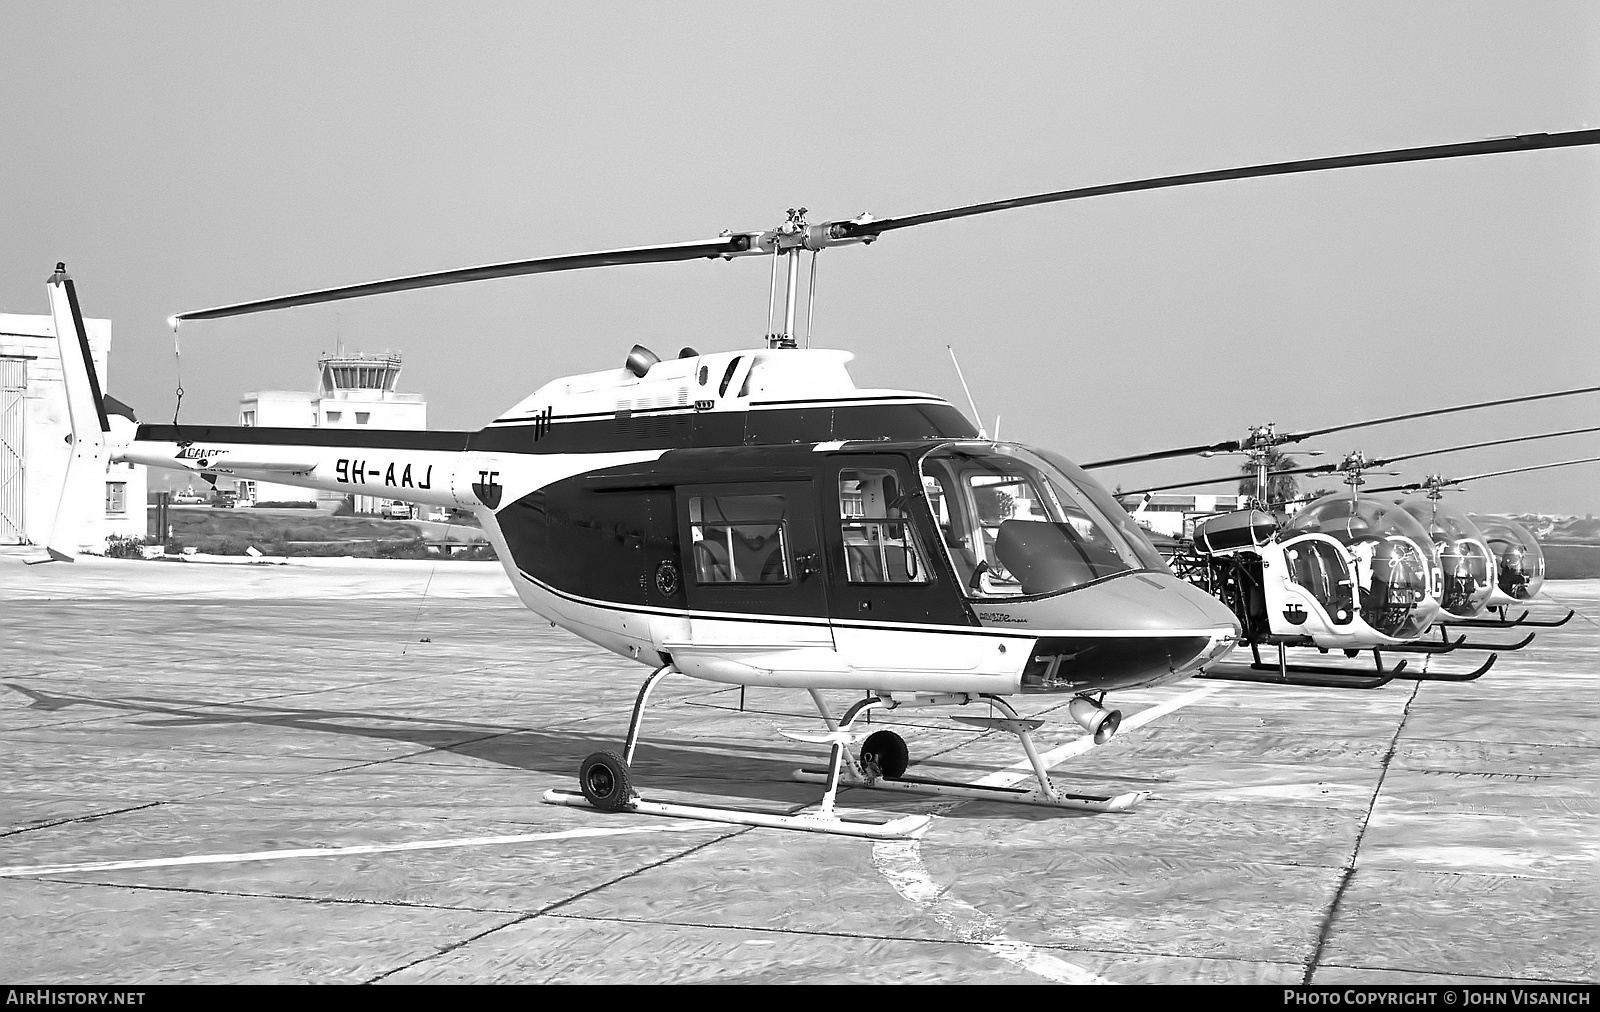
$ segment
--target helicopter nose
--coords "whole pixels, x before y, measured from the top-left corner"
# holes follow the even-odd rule
[[[1183,580],[1167,574],[1140,573],[1086,587],[1039,603],[1053,605],[1049,610],[1060,628],[1155,633],[1222,628],[1229,628],[1237,635],[1240,630],[1235,615],[1219,601]]]
[[[1224,604],[1171,574],[1145,572],[1110,579],[1039,600],[981,604],[974,608],[982,624],[1014,630],[1025,626],[1040,637],[1023,678],[1022,692],[1098,691],[1155,684],[1186,676],[1203,664],[1231,650],[1242,631],[1236,618]]]

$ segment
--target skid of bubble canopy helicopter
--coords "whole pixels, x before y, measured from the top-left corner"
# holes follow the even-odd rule
[[[834,807],[841,785],[1099,811],[1127,810],[1144,795],[1075,795],[1053,783],[1030,735],[1043,722],[1021,717],[1008,698],[1043,694],[1068,701],[1067,713],[1101,744],[1115,733],[1121,716],[1104,705],[1107,692],[1183,680],[1231,650],[1241,631],[1232,611],[1174,574],[1111,495],[1083,470],[1053,452],[986,439],[953,407],[934,395],[856,389],[845,369],[848,353],[797,347],[801,253],[840,246],[871,243],[897,229],[1031,205],[1134,191],[1331,169],[1600,144],[1592,129],[1250,166],[1071,189],[902,217],[809,223],[802,208],[776,229],[724,233],[716,239],[533,259],[334,288],[180,314],[176,325],[419,288],[565,270],[703,259],[773,258],[767,347],[663,360],[637,347],[622,369],[553,380],[479,432],[434,433],[139,424],[105,412],[83,343],[73,284],[62,268],[49,280],[75,436],[68,492],[108,459],[325,489],[471,510],[483,526],[523,604],[542,617],[602,647],[655,668],[639,690],[622,750],[593,753],[579,767],[579,791],[549,791],[549,803],[879,838],[919,833],[930,817],[845,816]],[[828,770],[798,774],[827,783],[819,810],[793,815],[648,801],[634,789],[631,766],[650,692],[674,672],[723,683],[808,691],[826,730],[786,734],[828,748]],[[990,715],[955,718],[983,731],[1015,734],[1038,782],[1034,789],[995,788],[907,776],[907,745],[894,731],[875,731],[853,756],[864,716],[877,709],[985,705]],[[77,548],[63,512],[49,546],[52,557],[70,558]],[[864,694],[839,717],[821,693],[830,689]]]
[[[1563,625],[1573,614],[1554,620],[1490,620],[1481,616],[1513,600],[1503,584],[1528,600],[1538,591],[1529,574],[1542,574],[1543,558],[1532,536],[1498,524],[1491,539],[1465,514],[1441,500],[1443,487],[1476,478],[1591,462],[1592,457],[1452,479],[1436,476],[1423,482],[1360,491],[1363,473],[1398,461],[1489,446],[1600,431],[1590,427],[1377,458],[1353,452],[1337,464],[1267,470],[1259,453],[1255,488],[1266,488],[1268,476],[1342,472],[1351,492],[1330,494],[1285,517],[1267,511],[1292,504],[1253,502],[1244,510],[1198,518],[1191,541],[1175,543],[1168,554],[1176,572],[1226,602],[1242,623],[1242,642],[1253,650],[1250,665],[1209,664],[1204,677],[1371,689],[1397,678],[1458,681],[1473,680],[1492,668],[1497,652],[1470,671],[1407,668],[1406,660],[1385,670],[1382,652],[1438,655],[1460,650],[1511,651],[1533,642],[1533,632],[1516,642],[1476,642],[1450,637],[1450,627],[1511,628],[1517,625]],[[1349,657],[1370,648],[1376,669],[1365,674],[1345,667],[1288,663],[1287,650],[1296,646],[1342,651]],[[1443,413],[1517,401],[1595,392],[1593,387],[1431,411]],[[1241,479],[1236,475],[1136,489],[1132,495]],[[1261,662],[1262,645],[1277,648],[1277,664]],[[1427,494],[1399,498],[1387,493],[1421,491]],[[1440,634],[1437,642],[1423,638],[1432,629]]]

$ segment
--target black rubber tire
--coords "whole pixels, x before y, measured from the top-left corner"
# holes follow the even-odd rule
[[[881,775],[889,779],[898,779],[905,773],[909,762],[909,752],[905,742],[896,732],[881,730],[872,734],[863,742],[860,755],[863,766],[876,765]]]
[[[582,793],[591,806],[602,811],[617,811],[626,807],[633,797],[628,765],[615,753],[608,750],[590,754],[580,766],[579,783]]]

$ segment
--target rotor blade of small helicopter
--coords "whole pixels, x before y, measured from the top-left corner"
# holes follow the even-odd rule
[[[415,289],[531,274],[623,265],[680,261],[742,253],[750,248],[749,236],[731,235],[708,240],[554,256],[403,277],[176,314],[172,321],[209,320]]]
[[[1358,428],[1482,408],[1547,399],[1600,391],[1600,385],[1561,391],[1507,398],[1415,412],[1316,429],[1284,434],[1279,437],[1283,442],[1298,442],[1311,437]]]
[[[1366,469],[1380,468],[1399,461],[1472,449],[1577,434],[1600,431],[1600,426],[1588,427],[1534,435],[1512,437],[1394,456],[1370,459],[1366,463]],[[1125,491],[1123,496],[1237,481],[1253,480],[1253,473],[1237,472],[1233,475],[1174,483]],[[1340,465],[1332,463],[1269,471],[1268,478],[1286,475],[1336,474],[1343,470]]]
[[[1589,427],[1535,435],[1514,437],[1461,445],[1447,448],[1373,459],[1369,462],[1372,467],[1386,466],[1396,462],[1425,456],[1436,455],[1465,450],[1577,434],[1600,431],[1600,426]],[[1322,465],[1330,471],[1340,470],[1336,465]]]
[[[1450,144],[1352,154],[1189,173],[1042,193],[893,218],[831,223],[831,234],[837,238],[860,238],[921,224],[1023,207],[1126,192],[1157,189],[1228,180],[1319,171],[1360,166],[1443,159],[1529,150],[1600,144],[1600,129],[1543,133]]]
[[[1532,471],[1570,465],[1600,461],[1600,456],[1528,466],[1447,479],[1434,483],[1441,487],[1459,484],[1469,481],[1491,477]],[[1414,482],[1406,484],[1365,490],[1369,494],[1393,491],[1417,491],[1427,486],[1428,482]]]
[[[1299,442],[1315,436],[1400,421],[1489,407],[1561,397],[1600,391],[1600,385],[1560,391],[1507,398],[1416,412],[1304,431],[1282,434],[1277,437],[1278,443]],[[1079,465],[1086,470],[1209,452],[1235,452],[1246,448],[1245,441],[1234,441],[1180,448],[1090,462]]]
[[[1241,441],[1234,440],[1224,442],[1159,451],[1091,462],[1079,465],[1086,470],[1132,463],[1158,460],[1172,457],[1194,455],[1205,453],[1233,452],[1242,449]]]
[[[1118,495],[1125,496],[1183,488],[1233,482],[1254,481],[1256,476],[1254,471],[1248,472],[1236,472],[1229,476],[1187,481],[1123,491]],[[1315,466],[1269,471],[1268,479],[1283,475],[1307,474],[1327,470],[1331,465]]]

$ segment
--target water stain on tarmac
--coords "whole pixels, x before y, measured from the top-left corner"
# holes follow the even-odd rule
[[[603,654],[521,610],[493,564],[442,564],[426,599],[427,564],[217,567],[98,560],[23,570],[20,554],[0,556],[0,977],[55,983],[294,982],[1221,982],[1270,983],[1595,982],[1600,930],[1600,581],[1550,582],[1540,614],[1580,611],[1472,684],[1398,682],[1368,693],[1225,683],[1188,683],[1118,698],[1128,716],[1185,699],[1185,704],[1057,765],[1058,779],[1101,791],[1154,790],[1152,800],[1124,815],[1088,815],[845,792],[840,804],[888,812],[941,812],[914,846],[548,807],[538,802],[546,788],[569,785],[584,754],[619,742],[645,669]],[[656,691],[636,767],[647,794],[793,813],[820,796],[788,775],[818,751],[773,732],[815,721],[804,694],[761,690],[739,690],[670,678]],[[974,780],[1018,761],[1015,741],[952,724],[939,711],[915,711],[897,723],[924,771]],[[1082,732],[1052,711],[1041,746],[1070,746]]]

